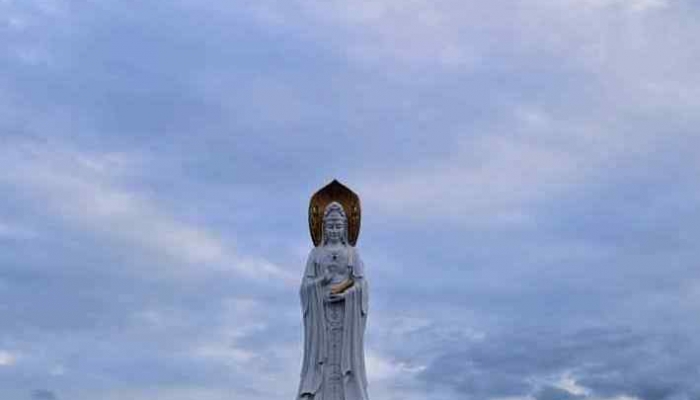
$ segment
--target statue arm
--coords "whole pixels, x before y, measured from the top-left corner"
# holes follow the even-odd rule
[[[331,293],[334,294],[340,294],[351,288],[354,284],[353,278],[349,278],[344,281],[338,284],[333,286],[331,289]]]
[[[317,276],[316,272],[315,250],[312,250],[309,256],[302,281],[300,291],[303,315],[305,316],[308,312],[310,299],[314,298],[315,293],[318,287],[328,284],[331,279],[331,275],[328,271],[321,276]]]
[[[363,316],[366,316],[368,311],[368,289],[366,280],[362,278],[357,278],[349,288],[342,292],[336,293],[331,293],[327,300],[333,302],[339,301],[344,298],[357,299],[359,302],[358,306]],[[358,298],[354,296],[360,296]]]
[[[308,312],[310,299],[312,298],[310,291],[314,287],[316,283],[316,279],[313,278],[315,271],[315,262],[314,251],[312,250],[308,256],[307,261],[302,279],[300,290],[300,294],[301,302],[302,312],[305,317]]]
[[[358,282],[360,287],[361,293],[361,311],[363,316],[366,316],[368,311],[368,286],[367,282],[365,278],[361,278],[361,282]]]
[[[358,252],[355,248],[353,256],[354,258],[353,274],[355,282],[354,286],[356,291],[358,289],[360,296],[361,308],[362,316],[367,315],[368,309],[368,283],[365,275],[365,271],[364,264]]]

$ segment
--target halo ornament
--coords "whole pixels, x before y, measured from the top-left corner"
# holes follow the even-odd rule
[[[335,201],[341,204],[347,217],[348,229],[348,240],[350,245],[355,246],[359,236],[361,220],[361,209],[359,196],[349,188],[334,179],[334,180],[319,190],[311,197],[309,207],[309,227],[312,240],[315,246],[321,245],[323,225],[323,216],[326,206],[332,202]]]

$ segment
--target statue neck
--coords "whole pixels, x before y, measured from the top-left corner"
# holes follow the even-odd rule
[[[345,247],[345,245],[341,240],[335,241],[331,241],[329,240],[322,246],[327,247],[331,247],[336,248],[341,247]]]

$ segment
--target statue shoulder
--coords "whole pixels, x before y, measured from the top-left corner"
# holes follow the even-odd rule
[[[364,264],[361,258],[358,250],[353,246],[349,246],[348,253],[349,257],[348,258],[348,263],[352,268],[354,277],[361,278],[364,276]]]
[[[316,264],[318,263],[318,259],[317,255],[318,253],[316,247],[311,249],[308,256],[304,273],[304,277],[314,277],[316,274]]]
[[[319,258],[320,251],[319,247],[313,247],[310,251],[309,253],[308,260],[309,263],[314,263],[318,261],[318,256]]]
[[[352,261],[357,260],[359,261],[360,259],[360,253],[358,249],[354,246],[348,246],[348,254],[350,257]]]

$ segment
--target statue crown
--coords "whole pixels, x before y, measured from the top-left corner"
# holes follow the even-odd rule
[[[329,218],[332,214],[338,214],[342,219],[346,221],[347,217],[343,208],[341,204],[335,201],[333,201],[327,205],[324,211],[323,221],[324,219],[324,221]]]

